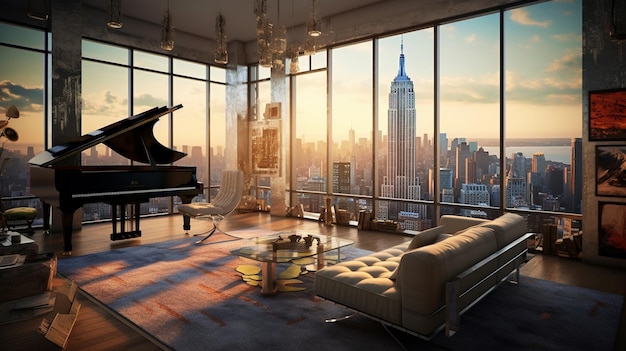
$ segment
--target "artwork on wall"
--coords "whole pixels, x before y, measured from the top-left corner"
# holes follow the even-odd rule
[[[589,92],[589,141],[621,141],[626,140],[626,89],[615,89],[609,90],[593,91]]]
[[[626,258],[626,203],[599,202],[599,206],[598,211],[599,215],[598,244],[598,255],[619,258]]]
[[[617,196],[626,197],[626,145],[602,145],[596,147],[596,196]]]
[[[263,175],[280,176],[280,159],[281,143],[280,120],[279,119],[268,120],[251,122],[250,129],[250,150],[252,170],[253,174],[258,175]]]
[[[265,109],[264,115],[263,115],[265,119],[280,119],[281,117],[281,103],[279,102],[276,102],[272,103],[267,103]]]

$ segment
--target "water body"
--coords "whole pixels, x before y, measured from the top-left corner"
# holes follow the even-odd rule
[[[513,146],[505,148],[506,157],[511,158],[512,154],[520,152],[527,158],[531,159],[534,152],[535,153],[540,152],[544,153],[546,161],[560,162],[569,165],[571,156],[571,146]],[[495,146],[485,146],[482,148],[491,155],[499,155],[499,147]]]

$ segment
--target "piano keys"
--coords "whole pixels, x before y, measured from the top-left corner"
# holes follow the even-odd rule
[[[38,154],[30,160],[31,192],[41,199],[44,210],[44,230],[50,230],[50,210],[53,205],[61,211],[64,240],[63,250],[66,254],[70,254],[72,249],[72,221],[75,211],[87,203],[105,202],[112,206],[113,233],[110,240],[117,240],[141,236],[139,225],[139,204],[156,197],[178,196],[182,203],[190,203],[194,197],[203,192],[203,183],[196,181],[196,167],[174,166],[163,165],[173,163],[187,154],[162,146],[154,137],[153,126],[160,117],[179,109],[183,105],[179,105],[169,108],[155,108],[119,121],[64,144],[55,146]],[[99,143],[103,143],[119,154],[143,165],[78,166],[65,164],[63,161]],[[126,231],[124,225],[126,205],[134,205],[135,230]],[[183,219],[183,230],[189,230],[191,225],[188,217]],[[117,231],[117,208],[120,208],[120,232]]]

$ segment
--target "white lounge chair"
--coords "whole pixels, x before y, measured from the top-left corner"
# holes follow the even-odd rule
[[[197,203],[183,204],[178,206],[178,211],[183,214],[195,219],[200,219],[211,220],[213,223],[213,227],[204,238],[195,243],[200,243],[209,238],[218,228],[219,223],[229,214],[235,210],[242,196],[244,184],[243,181],[243,173],[238,170],[224,170],[222,173],[221,184],[218,192],[214,199],[210,203],[203,202]]]

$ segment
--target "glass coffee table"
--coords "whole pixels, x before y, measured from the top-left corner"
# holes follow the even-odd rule
[[[338,250],[338,257],[340,257],[340,248],[353,244],[353,241],[332,236],[294,232],[281,232],[274,234],[262,236],[249,239],[245,239],[241,241],[241,247],[231,251],[232,254],[254,260],[261,263],[262,271],[261,294],[272,294],[276,293],[277,286],[276,279],[276,263],[288,263],[293,260],[311,257],[316,258],[317,264],[317,269],[323,268],[325,265],[324,253],[333,250]]]

